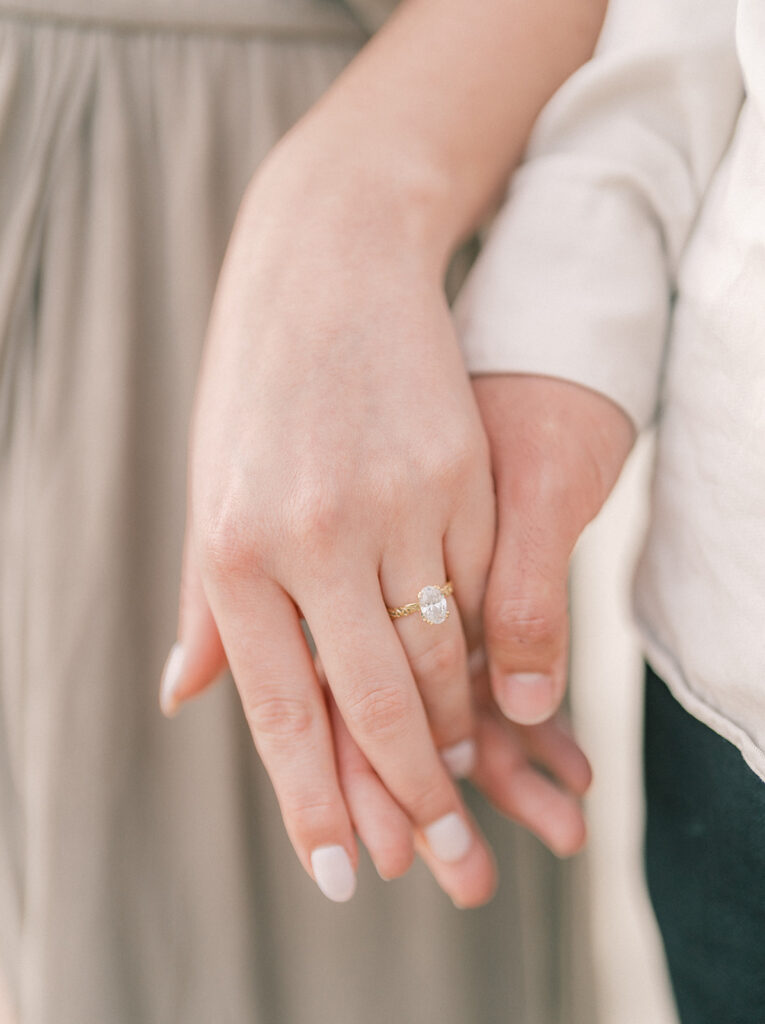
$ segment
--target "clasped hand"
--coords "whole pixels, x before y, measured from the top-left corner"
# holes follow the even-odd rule
[[[607,398],[563,381],[517,376],[487,378],[470,385],[460,354],[437,263],[428,260],[411,221],[384,222],[375,204],[319,203],[309,187],[281,200],[284,183],[266,171],[256,178],[242,206],[219,280],[200,377],[190,442],[190,499],[178,644],[162,693],[167,711],[207,686],[229,664],[255,744],[273,783],[290,839],[306,871],[331,899],[349,899],[355,885],[358,835],[385,879],[405,873],[417,849],[445,891],[462,907],[486,901],[494,890],[496,869],[488,845],[467,810],[454,776],[469,776],[503,813],[528,827],[561,856],[577,851],[585,836],[579,800],[590,782],[589,765],[556,713],[565,688],[568,629],[566,591],[568,558],[580,531],[602,504],[633,441],[628,419]],[[447,621],[431,626],[416,614],[392,622],[386,607],[414,602],[423,585],[454,582]],[[315,657],[300,626],[305,619],[319,654]]]

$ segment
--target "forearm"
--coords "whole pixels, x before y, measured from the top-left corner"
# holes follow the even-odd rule
[[[592,54],[607,4],[604,0],[406,0],[396,13],[350,65],[292,135],[309,147],[313,179],[333,175],[345,200],[353,190],[362,196],[374,194],[381,217],[400,216],[443,265],[456,245],[479,222],[499,192],[523,150],[535,117],[558,86]]]

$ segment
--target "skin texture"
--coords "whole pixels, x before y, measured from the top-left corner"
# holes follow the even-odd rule
[[[499,808],[537,832],[557,853],[573,852],[584,838],[577,800],[590,780],[586,762],[561,725],[519,729],[500,716],[485,680],[471,679],[467,652],[482,643],[484,615],[491,684],[511,712],[500,679],[527,662],[507,646],[512,627],[502,575],[490,568],[494,543],[503,571],[520,555],[507,541],[507,501],[517,501],[516,439],[506,435],[501,391],[479,393],[486,430],[462,362],[441,283],[450,252],[490,206],[520,152],[537,111],[561,81],[590,54],[603,16],[602,1],[488,0],[477,9],[471,0],[408,0],[303,121],[280,143],[255,176],[243,200],[218,283],[198,386],[189,450],[189,514],[178,634],[183,653],[161,695],[167,713],[208,685],[229,664],[257,747],[273,782],[290,838],[307,872],[316,848],[341,847],[355,867],[359,834],[386,878],[406,870],[416,847],[456,904],[473,906],[489,898],[495,883],[494,861],[439,753],[465,741],[475,744],[473,776]],[[447,623],[430,628],[416,616],[391,623],[384,606],[412,602],[421,586],[451,578],[456,588]],[[553,421],[545,418],[532,457],[544,459]],[[450,822],[451,848],[439,848],[430,825]],[[321,658],[318,669],[299,626],[306,618]],[[555,651],[559,680],[548,702],[550,715],[562,689],[564,655]],[[536,763],[553,772],[557,788],[532,767]],[[500,535],[491,462],[498,485]]]

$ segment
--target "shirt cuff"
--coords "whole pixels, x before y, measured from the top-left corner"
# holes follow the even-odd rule
[[[469,373],[529,373],[567,379],[605,394],[623,409],[639,431],[655,418],[671,301],[671,281],[661,228],[647,201],[618,170],[600,161],[563,156],[521,169],[515,177],[510,193],[456,302],[453,313]]]

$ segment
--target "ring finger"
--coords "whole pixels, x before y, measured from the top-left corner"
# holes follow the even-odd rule
[[[435,545],[431,543],[396,548],[384,557],[380,571],[380,583],[387,607],[403,614],[393,620],[421,696],[435,744],[451,773],[456,777],[469,776],[475,761],[474,727],[466,644],[455,596],[441,593],[447,580],[441,544]],[[455,595],[459,588],[454,584]]]

